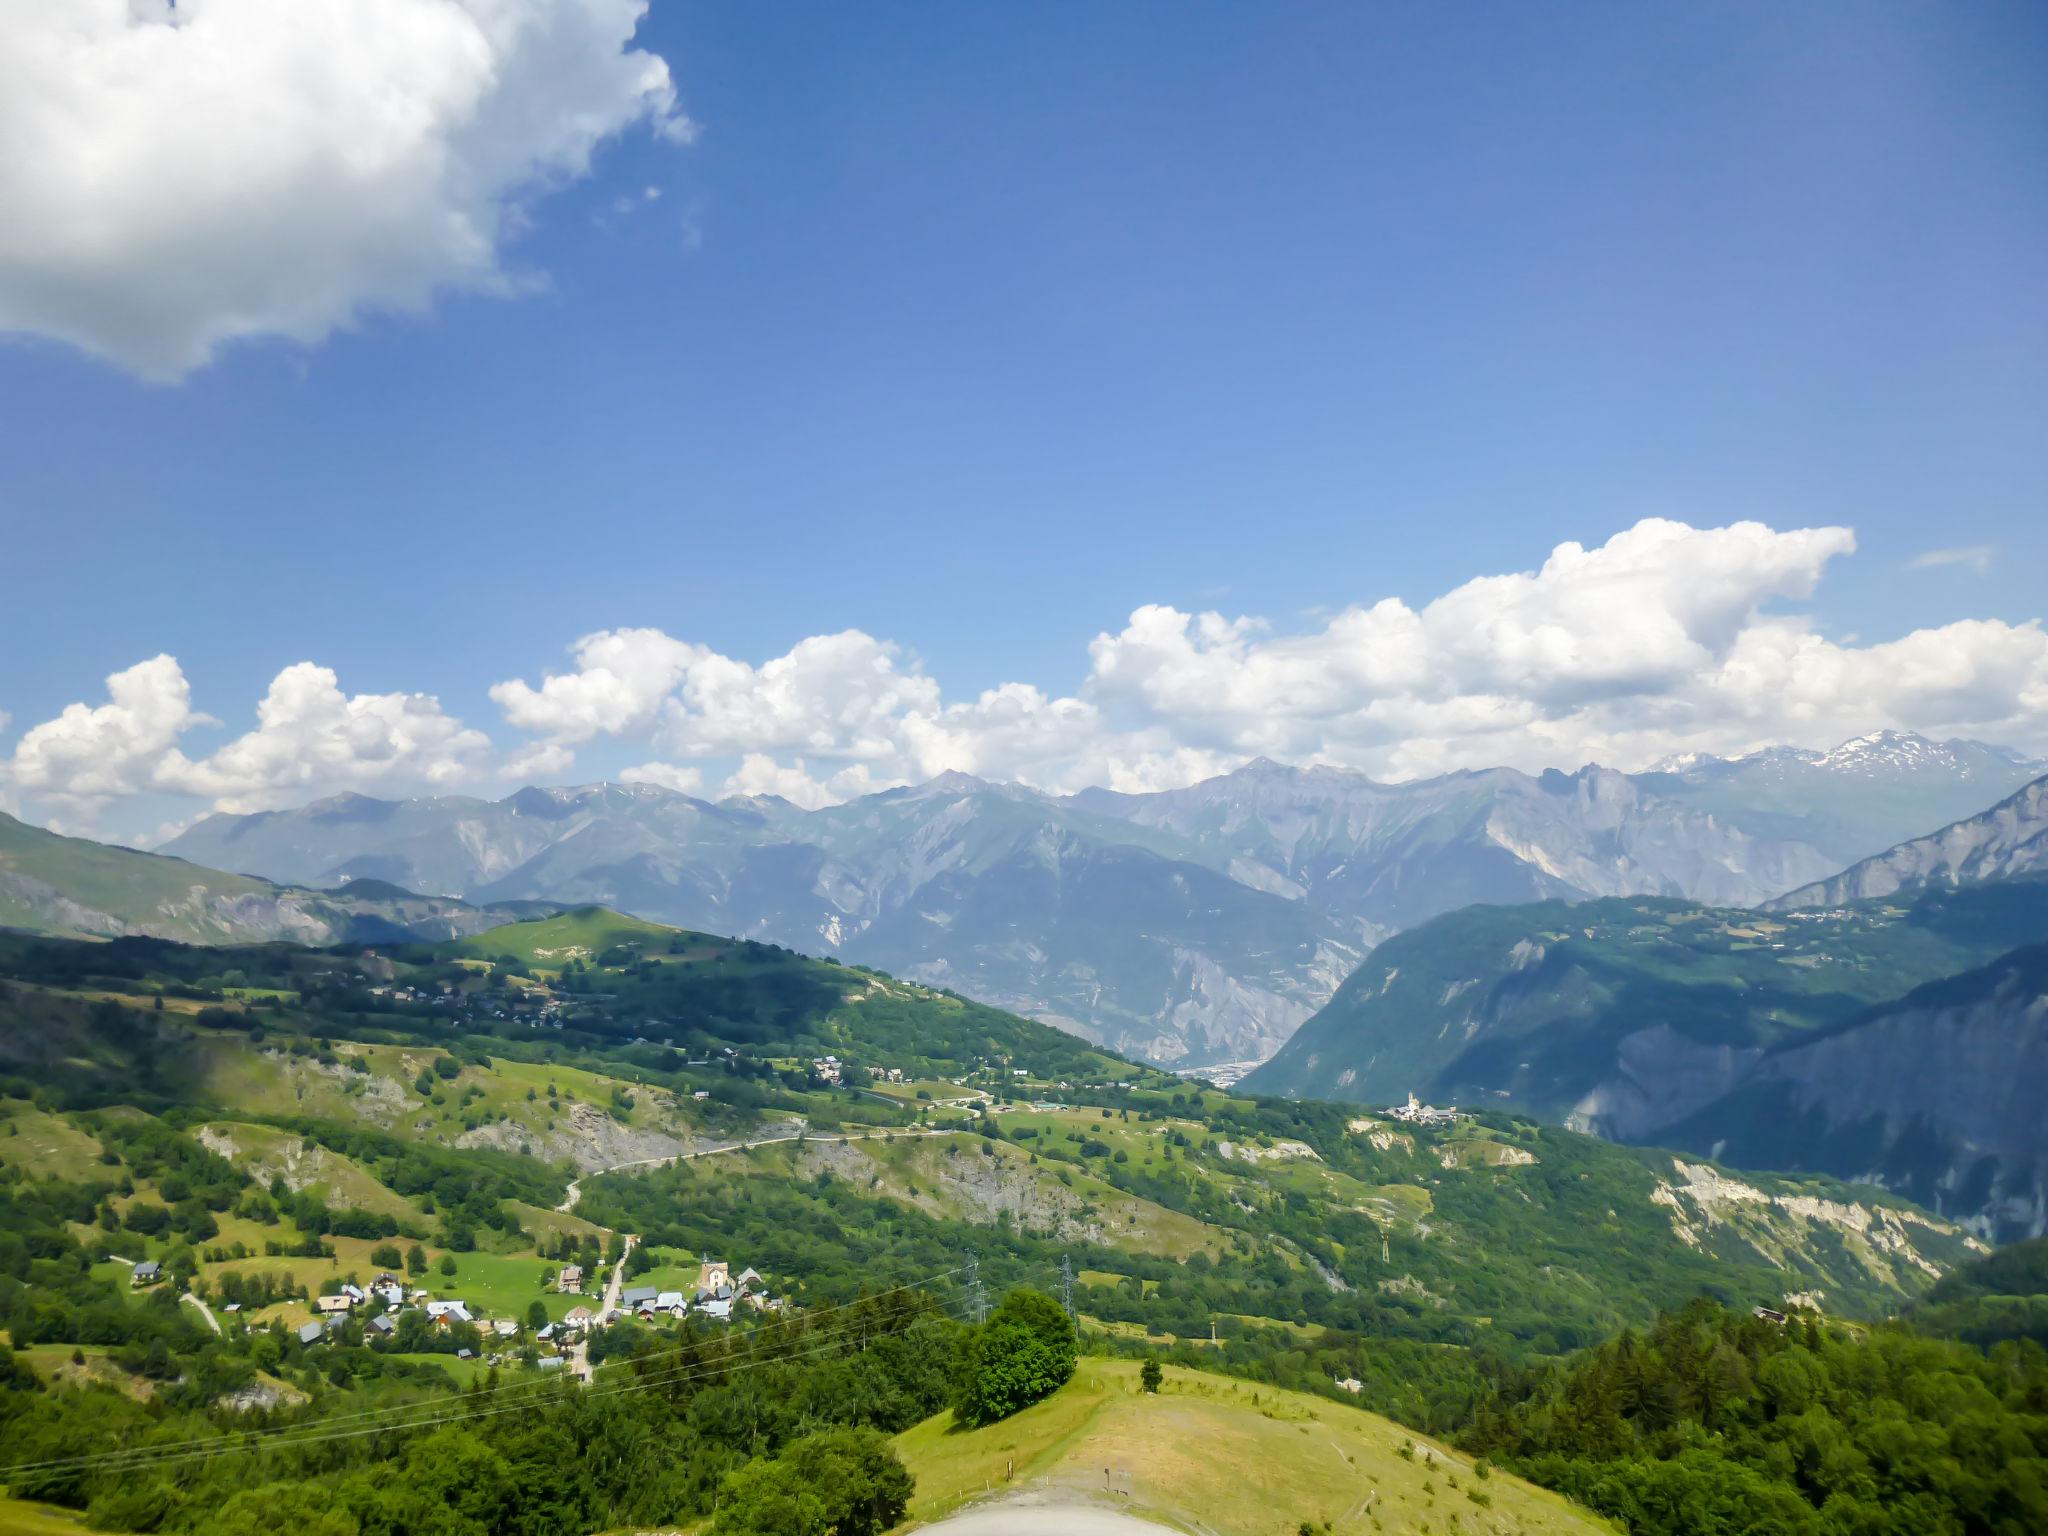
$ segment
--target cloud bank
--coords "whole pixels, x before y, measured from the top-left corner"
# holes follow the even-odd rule
[[[154,380],[179,379],[235,338],[272,335],[312,344],[369,311],[418,311],[442,290],[509,291],[500,251],[532,196],[584,174],[596,145],[636,124],[679,138],[688,134],[665,62],[630,45],[646,0],[179,0],[68,0],[10,7],[0,62],[0,328],[63,340]]]
[[[1706,529],[1648,519],[1594,547],[1560,544],[1538,570],[1476,577],[1418,608],[1392,598],[1354,605],[1310,630],[1283,634],[1261,619],[1148,604],[1088,643],[1082,681],[1063,695],[1016,681],[956,700],[901,646],[858,630],[809,637],[757,664],[650,627],[601,631],[574,642],[564,671],[488,688],[512,739],[498,746],[423,694],[347,695],[332,672],[306,661],[281,671],[258,708],[256,728],[194,759],[178,743],[208,726],[175,659],[161,655],[108,678],[105,702],[74,705],[22,735],[0,779],[12,794],[88,810],[139,793],[174,794],[233,811],[288,804],[349,787],[393,793],[560,778],[595,748],[637,760],[624,776],[695,794],[776,794],[813,806],[954,770],[1062,791],[1094,784],[1135,791],[1184,785],[1262,755],[1401,779],[1485,765],[1637,768],[1674,752],[1736,753],[1780,741],[1823,746],[1880,726],[2048,748],[2048,636],[2037,623],[1965,620],[1866,645],[1829,640],[1804,609],[1831,563],[1854,553],[1846,528],[1777,530],[1753,521]]]

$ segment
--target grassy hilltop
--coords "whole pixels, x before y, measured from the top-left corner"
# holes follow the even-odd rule
[[[1380,1417],[1307,1395],[1264,1387],[1204,1371],[1169,1370],[1158,1395],[1141,1391],[1136,1363],[1084,1358],[1073,1380],[1049,1398],[996,1425],[961,1431],[946,1412],[896,1437],[897,1450],[918,1481],[910,1512],[913,1524],[936,1521],[987,1495],[1070,1493],[1215,1536],[1295,1536],[1304,1520],[1337,1536],[1408,1536],[1463,1529],[1503,1536],[1581,1536],[1614,1528],[1557,1496],[1490,1468],[1480,1475],[1471,1458]]]

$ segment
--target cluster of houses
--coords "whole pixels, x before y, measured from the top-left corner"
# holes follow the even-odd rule
[[[627,1289],[622,1293],[617,1311],[604,1317],[629,1316],[652,1321],[663,1317],[677,1319],[693,1314],[714,1320],[729,1321],[737,1304],[757,1310],[779,1310],[780,1303],[768,1296],[763,1278],[751,1267],[734,1276],[722,1261],[707,1259],[702,1262],[693,1291],[645,1286]]]
[[[833,1054],[811,1060],[810,1064],[813,1074],[826,1083],[837,1086],[845,1085],[848,1072],[864,1072],[870,1080],[902,1084],[906,1079],[903,1069],[896,1067],[877,1067],[859,1068],[843,1062]]]
[[[1448,1126],[1461,1118],[1470,1118],[1469,1114],[1463,1114],[1454,1107],[1441,1108],[1419,1103],[1414,1093],[1409,1092],[1405,1104],[1386,1108],[1383,1112],[1388,1118],[1428,1127]]]
[[[370,1341],[392,1338],[397,1333],[399,1315],[414,1308],[422,1312],[431,1326],[441,1329],[464,1323],[476,1326],[482,1332],[504,1339],[516,1337],[520,1324],[511,1318],[488,1319],[473,1313],[467,1302],[457,1299],[435,1299],[428,1290],[408,1287],[393,1274],[379,1274],[367,1288],[345,1280],[334,1293],[317,1296],[312,1304],[319,1317],[296,1330],[301,1345],[312,1345],[338,1332],[355,1309],[376,1300],[385,1307],[364,1323],[364,1335]],[[462,1350],[457,1353],[466,1357],[473,1352]]]
[[[648,1286],[625,1289],[616,1307],[599,1312],[581,1304],[533,1332],[535,1342],[557,1348],[565,1347],[589,1331],[628,1318],[650,1321],[696,1316],[719,1321],[730,1320],[737,1306],[759,1311],[780,1311],[785,1303],[769,1295],[763,1276],[749,1267],[735,1275],[723,1261],[708,1259],[701,1261],[695,1285],[689,1291]],[[436,1330],[469,1323],[487,1339],[516,1340],[522,1325],[512,1318],[483,1318],[463,1300],[436,1298],[424,1289],[410,1288],[395,1275],[379,1274],[367,1287],[344,1281],[331,1293],[313,1299],[317,1318],[297,1328],[297,1338],[306,1347],[335,1336],[357,1308],[380,1302],[383,1306],[362,1324],[366,1343],[392,1339],[398,1333],[400,1317],[417,1310]],[[563,1264],[554,1286],[562,1294],[582,1294],[587,1278],[583,1265]],[[564,1361],[558,1356],[542,1356],[541,1369],[560,1369]],[[474,1358],[473,1350],[458,1349],[457,1358]]]

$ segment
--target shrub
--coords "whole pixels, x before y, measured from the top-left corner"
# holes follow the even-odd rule
[[[1021,1288],[1011,1291],[969,1342],[963,1390],[955,1415],[964,1424],[985,1424],[999,1420],[1049,1395],[1073,1375],[1077,1351],[1074,1325],[1054,1299],[1034,1289]]]

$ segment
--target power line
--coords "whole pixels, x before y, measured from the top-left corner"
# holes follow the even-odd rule
[[[108,1453],[106,1459],[81,1467],[27,1465],[6,1470],[10,1473],[39,1470],[117,1471],[144,1470],[208,1459],[219,1455],[298,1448],[331,1442],[482,1419],[509,1413],[530,1411],[536,1404],[528,1398],[515,1403],[499,1403],[494,1393],[484,1404],[394,1424],[375,1424],[350,1430],[307,1434],[259,1442],[191,1444],[169,1448],[171,1453],[142,1458],[128,1453]],[[843,1340],[833,1337],[810,1348],[741,1362],[716,1364],[699,1371],[683,1371],[562,1396],[564,1401],[624,1395],[811,1357],[838,1349]]]
[[[371,1409],[272,1430],[247,1432],[239,1441],[144,1446],[0,1467],[7,1474],[166,1465],[217,1454],[285,1449],[372,1434],[391,1433],[535,1407],[550,1391],[566,1396],[564,1381],[544,1380],[494,1389],[483,1406],[452,1410],[444,1403],[412,1403],[386,1409]],[[703,1369],[599,1388],[584,1388],[584,1396],[599,1397],[675,1384],[801,1358],[833,1349],[859,1329],[860,1319],[847,1319],[820,1334],[815,1325],[787,1343],[807,1343],[817,1347],[739,1361],[697,1362]],[[960,1273],[961,1265],[918,1280],[805,1315],[808,1322],[928,1285]],[[601,1363],[591,1374],[628,1365],[641,1367],[691,1351],[695,1341]],[[370,1419],[391,1421],[338,1432],[335,1426]],[[516,1393],[517,1402],[503,1401]]]
[[[185,1443],[22,1464],[4,1469],[8,1472],[150,1468],[236,1452],[290,1449],[344,1439],[409,1430],[529,1410],[538,1404],[528,1395],[513,1403],[501,1401],[509,1390],[492,1392],[482,1403],[453,1407],[443,1404],[416,1404],[397,1411],[435,1410],[426,1416],[343,1431],[332,1430],[332,1421],[322,1421],[228,1443]],[[565,1383],[547,1382],[565,1402],[590,1397],[605,1397],[738,1373],[744,1370],[811,1357],[839,1349],[856,1328],[854,1321],[838,1325],[822,1337],[787,1341],[808,1346],[740,1361],[698,1362],[692,1367],[574,1394],[561,1391]],[[614,1364],[643,1364],[650,1356],[633,1356]]]

